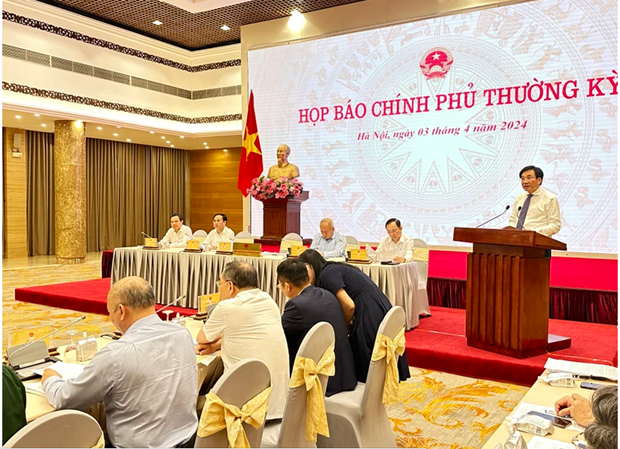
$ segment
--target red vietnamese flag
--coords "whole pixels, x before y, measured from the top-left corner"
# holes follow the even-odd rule
[[[248,196],[248,191],[251,187],[253,179],[259,177],[263,171],[263,161],[255,114],[253,93],[251,90],[248,108],[248,114],[244,134],[243,146],[239,165],[238,180],[238,188],[244,196]]]

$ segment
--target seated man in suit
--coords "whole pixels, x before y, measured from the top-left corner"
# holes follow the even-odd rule
[[[329,218],[323,218],[320,223],[320,233],[317,233],[312,241],[311,248],[317,250],[325,259],[341,257],[345,257],[346,253],[346,237],[336,232],[333,221]]]
[[[342,308],[336,297],[328,291],[311,285],[306,264],[296,259],[289,259],[284,261],[277,267],[278,283],[279,288],[288,299],[282,318],[282,324],[287,340],[289,350],[290,366],[292,370],[298,350],[305,336],[314,325],[322,321],[330,323],[334,329],[335,337],[335,375],[328,379],[326,395],[330,396],[343,391],[350,391],[355,389],[357,382],[353,353],[350,346]]]
[[[233,231],[226,226],[227,222],[227,216],[222,213],[218,213],[213,216],[213,225],[214,229],[210,232],[201,245],[204,250],[217,250],[220,242],[230,242],[234,240],[235,235]]]
[[[258,275],[254,267],[245,262],[235,261],[227,264],[220,277],[219,286],[221,300],[214,309],[197,336],[196,353],[203,355],[221,349],[221,356],[225,370],[242,360],[252,358],[260,360],[266,364],[270,371],[272,387],[267,414],[267,420],[283,418],[289,382],[289,372],[287,364],[288,353],[285,336],[280,323],[280,310],[271,296],[258,288]]]
[[[196,411],[197,391],[197,367],[192,336],[188,330],[174,323],[162,321],[155,312],[155,298],[153,290],[147,281],[138,277],[126,277],[114,284],[108,293],[107,306],[111,322],[124,334],[119,340],[110,343],[98,352],[77,378],[64,380],[59,373],[49,368],[44,371],[41,381],[48,401],[56,409],[74,409],[86,411],[93,405],[104,402],[108,437],[113,447],[133,448],[138,447],[177,447],[187,443],[194,435],[198,426]]]
[[[171,227],[159,243],[162,247],[166,248],[170,247],[175,248],[185,248],[187,245],[187,241],[192,239],[192,232],[191,228],[183,224],[184,223],[182,215],[175,212],[170,218]]]

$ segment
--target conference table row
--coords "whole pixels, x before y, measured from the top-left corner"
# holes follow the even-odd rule
[[[161,250],[144,250],[140,246],[114,249],[111,280],[112,284],[127,276],[138,276],[147,280],[154,288],[157,304],[169,304],[180,296],[186,295],[177,305],[189,308],[198,308],[200,296],[217,292],[219,278],[226,264],[234,260],[240,260],[248,263],[257,269],[260,289],[270,294],[283,312],[287,299],[278,288],[277,267],[286,257],[276,253],[263,253],[261,257],[250,257],[218,254],[214,252],[191,253],[178,248]],[[419,323],[422,296],[418,292],[418,279],[417,262],[394,265],[384,265],[377,263],[355,265],[372,279],[385,294],[391,303],[402,307],[406,315],[406,330],[415,328]],[[345,259],[332,259],[336,261]]]

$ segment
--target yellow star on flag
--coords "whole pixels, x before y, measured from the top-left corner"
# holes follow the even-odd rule
[[[251,152],[252,153],[253,152],[262,155],[261,151],[256,147],[255,142],[258,137],[258,133],[257,132],[252,134],[247,133],[247,127],[246,129],[246,137],[244,141],[243,142],[243,147],[246,151],[246,162]]]

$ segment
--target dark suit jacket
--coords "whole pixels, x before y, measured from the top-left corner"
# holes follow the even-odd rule
[[[326,395],[330,396],[342,391],[350,391],[355,389],[357,382],[354,359],[349,342],[347,330],[341,305],[335,296],[326,290],[310,285],[302,291],[300,295],[288,301],[282,316],[282,323],[287,340],[289,352],[291,371],[299,348],[308,331],[316,324],[323,321],[330,323],[334,329],[335,337],[335,375],[329,378],[327,388]]]

